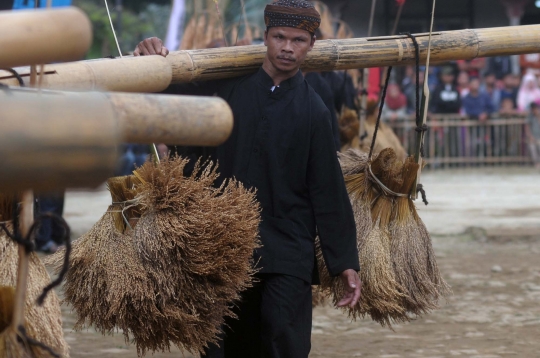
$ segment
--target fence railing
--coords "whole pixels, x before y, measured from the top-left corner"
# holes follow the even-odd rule
[[[532,157],[529,148],[529,130],[527,118],[523,116],[515,116],[511,118],[494,118],[482,123],[477,120],[471,120],[460,116],[434,115],[429,118],[427,125],[429,129],[426,133],[424,148],[425,157],[427,166],[433,168],[443,168],[463,166],[511,165],[529,165],[533,163]],[[387,122],[393,129],[408,153],[413,153],[416,137],[414,118],[403,118]]]

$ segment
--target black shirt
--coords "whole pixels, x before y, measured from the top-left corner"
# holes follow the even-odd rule
[[[234,177],[246,185],[257,189],[257,196],[262,208],[262,221],[260,225],[260,236],[263,246],[255,252],[255,259],[262,273],[289,274],[311,282],[315,260],[314,238],[319,234],[324,258],[330,273],[335,276],[347,269],[359,270],[355,223],[353,214],[338,161],[333,138],[329,111],[320,98],[304,79],[300,70],[296,75],[282,83],[272,91],[273,81],[261,67],[257,73],[232,80],[199,85],[199,93],[216,93],[230,104],[235,121],[232,133],[226,142],[214,150],[212,156],[218,161],[222,179]]]

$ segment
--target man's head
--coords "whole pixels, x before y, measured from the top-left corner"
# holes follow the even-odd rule
[[[454,71],[451,67],[447,66],[446,66],[441,69],[441,71],[440,78],[442,83],[447,84],[453,84],[453,83],[455,79]]]
[[[494,73],[489,72],[484,75],[484,82],[487,88],[488,87],[494,87],[496,84],[496,77]]]
[[[266,6],[264,14],[266,26],[265,37],[264,42],[267,47],[267,54],[263,67],[272,75],[287,76],[295,74],[304,60],[307,54],[313,47],[315,40],[315,32],[318,28],[320,24],[320,16],[311,3],[303,0],[279,0]]]
[[[469,88],[470,92],[475,94],[479,92],[480,86],[480,79],[477,77],[472,77],[469,84]]]

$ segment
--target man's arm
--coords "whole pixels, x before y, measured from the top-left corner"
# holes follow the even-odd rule
[[[356,229],[354,217],[334,146],[330,123],[330,113],[326,109],[314,114],[311,133],[310,154],[308,165],[308,174],[307,178],[310,196],[318,230],[323,255],[327,268],[332,276],[340,276],[343,281],[346,292],[343,298],[338,305],[343,306],[349,305],[354,307],[360,296],[361,283],[357,273],[359,269],[358,254],[356,243]]]

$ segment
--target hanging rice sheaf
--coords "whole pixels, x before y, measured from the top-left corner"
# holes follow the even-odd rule
[[[368,316],[386,327],[395,322],[409,321],[409,314],[420,315],[437,307],[439,299],[449,293],[449,288],[440,275],[435,259],[430,237],[409,196],[415,181],[418,169],[418,165],[411,156],[402,163],[392,148],[386,148],[373,158],[369,167],[368,156],[360,151],[350,150],[340,155],[340,161],[356,221],[359,258],[361,264],[362,296],[359,303],[348,312],[354,318]],[[343,292],[341,280],[329,276],[319,249],[318,256],[322,290],[330,294],[334,303],[341,299]]]
[[[42,292],[43,288],[51,282],[45,267],[35,252],[29,254],[29,266],[25,306],[24,325],[27,336],[47,346],[63,357],[69,357],[68,345],[64,339],[62,325],[60,303],[55,291],[49,292],[42,306],[37,306],[36,301]],[[18,262],[19,260],[18,245],[0,229],[0,286],[6,287],[1,291],[3,296],[9,295],[9,288],[13,289],[17,283]],[[8,230],[12,232],[13,228],[11,221],[14,213],[12,212],[14,196],[8,196],[0,193],[0,210],[2,210],[0,221],[4,221]],[[25,356],[26,352],[20,344],[15,344],[12,340],[11,345],[0,347],[0,356]],[[33,357],[51,357],[46,350],[33,345],[28,348]],[[9,297],[2,297],[2,306],[9,301]],[[15,332],[9,336],[15,336]]]
[[[142,183],[137,190],[139,201],[143,208],[143,214],[134,230],[133,237],[142,262],[154,285],[166,318],[155,330],[167,333],[160,341],[150,342],[140,348],[147,349],[161,348],[169,338],[174,343],[191,351],[201,351],[208,342],[213,342],[226,316],[232,316],[231,303],[239,298],[239,293],[251,285],[253,270],[253,251],[259,246],[258,233],[260,210],[253,191],[248,190],[235,180],[226,181],[218,188],[212,186],[218,177],[217,167],[209,163],[203,166],[197,163],[191,177],[183,177],[184,168],[189,161],[181,158],[162,161],[158,167],[148,162],[134,172]]]
[[[188,160],[177,158],[163,161],[157,166],[150,162],[137,169],[128,184],[109,181],[113,202],[108,211],[90,231],[74,242],[69,271],[64,284],[65,300],[72,305],[78,316],[76,330],[91,325],[105,334],[121,328],[127,340],[133,339],[139,355],[149,352],[170,350],[171,343],[192,353],[200,353],[209,342],[214,342],[225,316],[232,316],[231,306],[239,297],[240,292],[251,285],[253,271],[252,254],[258,244],[259,207],[254,193],[232,179],[218,188],[212,186],[218,175],[215,167],[197,165],[192,176],[184,177],[183,172]],[[64,256],[60,251],[47,261],[59,270]]]

